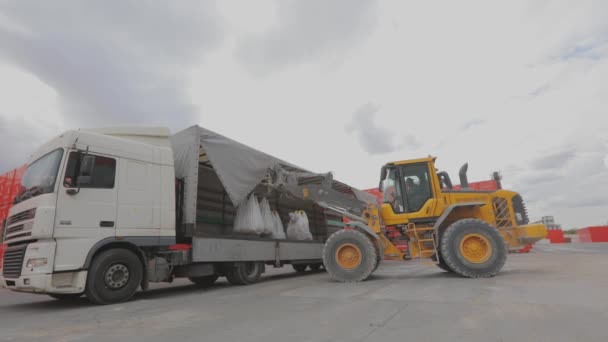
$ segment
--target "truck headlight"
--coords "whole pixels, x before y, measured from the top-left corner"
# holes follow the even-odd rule
[[[47,265],[47,258],[36,258],[34,259],[28,259],[26,265],[27,268],[41,267]]]

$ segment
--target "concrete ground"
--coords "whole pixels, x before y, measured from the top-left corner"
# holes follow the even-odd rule
[[[265,341],[461,341],[608,341],[608,244],[567,244],[561,245],[538,245],[531,254],[510,255],[507,264],[500,275],[491,279],[464,279],[444,272],[426,262],[385,262],[371,280],[354,284],[340,284],[331,281],[326,273],[309,273],[297,276],[290,268],[269,271],[260,284],[244,287],[229,286],[224,280],[211,289],[199,289],[184,281],[162,286],[140,294],[131,302],[110,306],[90,306],[85,298],[75,303],[64,303],[44,296],[15,293],[0,289],[0,341]]]

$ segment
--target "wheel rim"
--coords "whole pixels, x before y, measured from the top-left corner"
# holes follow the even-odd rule
[[[336,261],[338,265],[342,268],[350,270],[357,268],[361,264],[362,256],[361,250],[356,245],[352,244],[342,244],[336,251]]]
[[[486,262],[490,257],[492,253],[492,246],[490,242],[486,237],[479,234],[468,234],[463,237],[460,243],[460,252],[464,259],[469,262],[478,264]]]
[[[122,264],[114,264],[107,268],[104,276],[105,284],[110,288],[115,290],[119,289],[123,287],[127,284],[129,280],[130,274],[128,267]]]

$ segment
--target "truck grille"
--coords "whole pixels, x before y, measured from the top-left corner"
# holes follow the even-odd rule
[[[7,223],[8,226],[23,221],[32,219],[36,216],[35,215],[36,208],[31,208],[33,209],[26,210],[19,213],[15,214],[8,218]]]
[[[25,253],[27,248],[27,244],[24,244],[16,246],[11,246],[7,247],[4,254],[3,263],[3,277],[11,279],[18,278],[21,274]]]

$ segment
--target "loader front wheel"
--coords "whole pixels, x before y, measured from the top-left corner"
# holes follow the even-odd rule
[[[447,265],[443,259],[440,255],[436,255],[432,257],[432,260],[436,262],[437,267],[447,272],[452,272],[452,271]],[[438,261],[437,263],[437,259],[438,257]]]
[[[473,278],[482,278],[493,277],[501,270],[505,263],[508,250],[505,242],[498,230],[484,221],[477,219],[464,219],[455,222],[446,229],[441,238],[440,257],[448,268],[454,272],[463,276]]]
[[[377,261],[377,252],[371,239],[361,232],[354,230],[340,230],[332,235],[327,241],[323,250],[323,260],[326,270],[334,280],[341,282],[355,282],[362,281],[368,278],[375,269]]]

